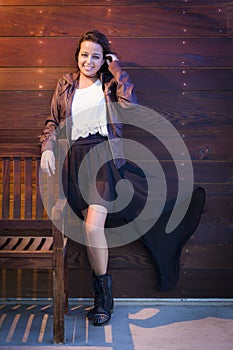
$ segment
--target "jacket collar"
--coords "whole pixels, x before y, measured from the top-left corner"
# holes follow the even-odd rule
[[[75,71],[77,72],[67,73],[62,76],[66,83],[64,85],[62,90],[62,94],[68,87],[69,86],[74,86],[77,84],[79,77],[80,73],[79,71]],[[103,90],[106,83],[108,83],[113,77],[113,75],[109,72],[100,73],[99,78],[101,82]]]

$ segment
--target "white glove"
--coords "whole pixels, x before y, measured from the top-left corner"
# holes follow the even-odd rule
[[[49,177],[50,176],[55,174],[55,159],[53,151],[49,150],[46,150],[42,153],[40,165],[43,172],[47,173]]]

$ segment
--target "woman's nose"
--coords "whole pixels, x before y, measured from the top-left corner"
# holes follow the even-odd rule
[[[92,57],[90,56],[87,57],[87,62],[90,63],[92,62]]]

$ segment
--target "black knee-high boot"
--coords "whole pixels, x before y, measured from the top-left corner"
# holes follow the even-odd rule
[[[110,320],[114,302],[113,303],[112,288],[112,278],[110,274],[106,274],[99,276],[93,275],[93,279],[94,301],[94,307],[88,312],[87,317],[90,320],[92,320],[95,326],[100,326],[106,323]]]

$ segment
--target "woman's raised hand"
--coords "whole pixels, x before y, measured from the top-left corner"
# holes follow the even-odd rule
[[[114,54],[106,54],[105,57],[108,64],[108,65],[112,62],[117,60],[118,61],[119,61],[118,57]]]

